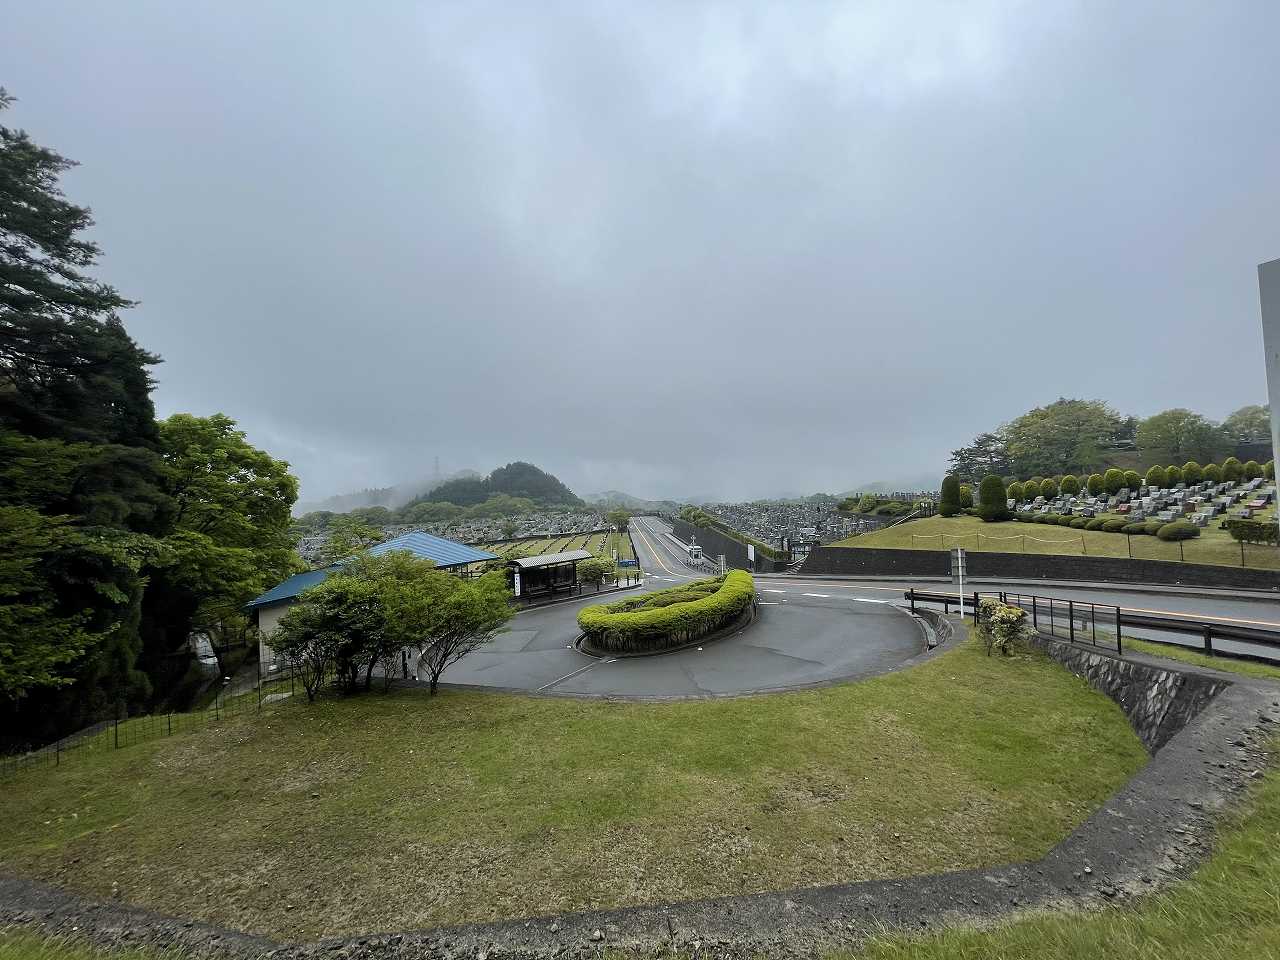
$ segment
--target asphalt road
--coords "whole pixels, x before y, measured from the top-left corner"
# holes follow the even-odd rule
[[[599,601],[592,595],[515,615],[507,631],[447,670],[442,679],[448,685],[492,688],[549,694],[646,699],[703,697],[802,687],[879,673],[893,668],[924,651],[924,633],[919,623],[885,597],[856,597],[815,590],[786,596],[761,591],[757,619],[740,632],[707,645],[653,657],[598,659],[579,652],[573,645],[578,633],[575,616],[582,606]],[[642,590],[662,589],[703,575],[684,566],[674,545],[662,546],[654,529],[633,525],[633,538],[646,576]],[[613,599],[626,594],[612,594],[600,599]]]
[[[912,587],[929,592],[952,592],[956,587],[940,583],[870,581],[778,575],[758,575],[758,619],[744,631],[700,648],[647,658],[595,659],[575,649],[577,610],[599,600],[592,595],[516,615],[508,631],[450,668],[442,678],[447,684],[549,694],[647,699],[716,696],[801,687],[884,672],[923,652],[923,634],[919,624],[904,612],[904,592]],[[1226,594],[1206,595],[1177,590],[1149,591],[1103,585],[1060,585],[981,582],[965,589],[1042,595],[1125,610],[1187,616],[1215,622],[1280,628],[1280,599]],[[633,518],[632,536],[645,576],[642,590],[663,589],[707,574],[689,567],[679,546],[668,538],[671,529],[656,517]],[[1280,660],[1280,651],[1219,640],[1216,648]],[[1198,637],[1126,629],[1125,634],[1200,646]]]

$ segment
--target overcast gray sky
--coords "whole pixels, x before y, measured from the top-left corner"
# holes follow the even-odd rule
[[[950,450],[978,432],[1061,395],[1105,399],[1134,416],[1185,405],[1216,418],[1266,397],[1255,264],[1280,256],[1280,2],[717,4],[62,2],[0,2],[0,81],[20,100],[4,119],[82,163],[65,184],[72,198],[93,207],[105,253],[99,275],[142,303],[125,318],[136,339],[166,359],[156,372],[158,411],[225,412],[302,477],[304,499],[427,475],[437,455],[446,470],[531,459],[584,493],[615,487],[643,496],[747,496],[846,489],[860,482],[940,473]]]

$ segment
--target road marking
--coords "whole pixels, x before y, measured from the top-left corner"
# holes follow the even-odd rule
[[[881,604],[888,604],[893,601],[883,599],[861,598],[853,597],[855,598],[850,598],[853,602],[857,602]]]
[[[646,546],[653,555],[654,560],[669,574],[676,576],[675,572],[668,567],[653,544],[649,539],[644,528],[638,524],[636,530],[640,535]]]
[[[803,593],[802,595],[807,597],[824,598],[830,598],[832,595],[813,593]]]
[[[764,588],[763,592],[766,592],[782,594],[786,593],[789,591],[778,589],[768,588]]]
[[[784,600],[780,601],[757,601],[757,605],[779,605],[786,602],[788,602]]]
[[[602,661],[594,661],[574,671],[548,683],[538,688],[535,692],[541,692],[560,683],[592,668],[597,665],[616,662],[616,658]]]

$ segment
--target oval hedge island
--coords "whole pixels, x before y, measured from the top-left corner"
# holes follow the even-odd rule
[[[583,633],[581,644],[588,650],[617,655],[643,655],[678,649],[750,618],[755,603],[754,579],[746,571],[734,570],[720,577],[692,581],[676,587],[632,597],[611,603],[588,606],[579,611],[577,622]]]

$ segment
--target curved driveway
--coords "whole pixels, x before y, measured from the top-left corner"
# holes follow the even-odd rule
[[[503,634],[448,669],[443,679],[448,685],[565,695],[652,699],[718,696],[809,686],[887,671],[924,652],[924,633],[919,623],[884,597],[851,597],[815,589],[783,595],[764,583],[755,622],[737,633],[705,646],[652,657],[596,659],[575,649],[577,611],[598,600],[588,593],[583,598],[517,614]],[[683,566],[674,547],[665,548],[655,530],[633,525],[633,538],[645,573],[644,590],[662,589],[701,575]],[[620,595],[610,594],[600,599],[615,599]]]

